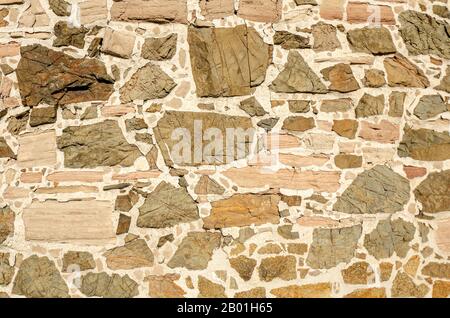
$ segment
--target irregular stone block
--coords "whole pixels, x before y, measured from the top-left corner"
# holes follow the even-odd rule
[[[201,14],[208,20],[218,19],[233,15],[234,13],[234,0],[200,0],[199,6],[201,10]]]
[[[4,137],[0,137],[0,158],[15,158],[15,154],[14,153],[6,141]]]
[[[450,170],[445,170],[440,172],[434,172],[429,174],[426,179],[421,182],[414,190],[414,194],[416,198],[422,205],[422,211],[429,213],[436,213],[441,212],[450,211]]]
[[[388,82],[389,86],[394,87],[411,87],[424,88],[428,87],[430,83],[428,79],[423,72],[423,71],[413,64],[406,58],[397,52],[393,57],[385,58],[384,62],[384,66],[386,70]]]
[[[176,33],[174,33],[167,36],[159,38],[149,38],[145,39],[142,49],[141,56],[146,59],[159,61],[163,60],[170,59],[175,55],[177,48],[177,41],[178,37]]]
[[[130,58],[133,52],[135,41],[135,37],[132,33],[123,32],[111,29],[112,28],[106,28],[102,43],[101,51],[104,53],[123,58]]]
[[[145,240],[143,239],[138,239],[128,242],[123,246],[116,247],[105,252],[103,255],[106,259],[106,263],[108,268],[112,270],[127,270],[136,268],[149,267],[153,266],[154,262],[154,257]]]
[[[292,285],[284,287],[275,288],[269,292],[279,298],[331,298],[332,288],[331,283],[318,283],[316,284],[296,285]]]
[[[187,0],[120,0],[118,1],[114,1],[110,11],[112,20],[120,21],[141,22],[164,23],[187,23]]]
[[[40,133],[39,132],[22,135],[19,138],[19,148],[17,158],[17,162],[19,166],[24,168],[45,167],[54,167],[57,161],[56,154],[56,137],[54,131],[45,131]]]
[[[258,269],[260,279],[263,281],[270,282],[277,278],[286,281],[295,279],[297,277],[296,266],[296,258],[291,255],[287,256],[278,256],[270,257],[262,259],[260,265]]]
[[[277,22],[280,20],[282,13],[282,0],[240,0],[238,10],[238,16],[248,20],[259,22],[263,22],[270,23]]]
[[[363,27],[365,28],[349,30],[347,34],[347,39],[351,47],[354,52],[362,52],[377,55],[391,54],[396,52],[396,48],[393,42],[391,34],[389,30],[384,27],[377,28]]]
[[[186,293],[179,285],[175,283],[175,280],[179,280],[180,276],[179,274],[165,274],[167,275],[160,276],[152,275],[145,278],[145,279],[149,284],[149,296],[156,298],[183,298]]]
[[[77,251],[69,251],[64,254],[63,259],[63,263],[62,272],[68,272],[83,271],[91,269],[95,269],[96,265],[93,257],[91,253],[87,252]]]
[[[8,207],[5,207],[0,209],[0,244],[1,244],[10,236],[14,234],[14,227],[15,215],[13,211]]]
[[[353,91],[358,90],[360,87],[353,74],[351,67],[347,64],[341,63],[321,70],[321,72],[324,77],[324,79],[331,82],[331,84],[328,89],[332,91],[336,91],[340,92],[345,93]]]
[[[407,126],[406,125],[403,138],[398,147],[398,153],[399,157],[410,157],[416,160],[429,161],[442,161],[450,159],[450,132],[440,132],[428,129],[422,128],[415,130]]]
[[[80,291],[85,295],[89,297],[118,298],[132,298],[139,295],[138,284],[127,275],[121,276],[118,274],[109,275],[103,271],[99,273],[89,273],[81,277],[81,286]]]
[[[441,95],[423,95],[420,99],[417,105],[414,110],[414,115],[420,119],[425,120],[432,118],[440,114],[450,110],[450,105],[445,102]]]

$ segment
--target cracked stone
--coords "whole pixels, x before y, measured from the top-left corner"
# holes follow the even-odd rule
[[[296,265],[296,258],[293,256],[275,256],[262,259],[258,269],[260,279],[263,281],[269,282],[277,278],[288,281],[297,278]]]
[[[441,212],[450,211],[450,170],[445,170],[440,172],[433,172],[428,175],[426,179],[421,182],[414,190],[414,194],[416,198],[422,205],[422,211],[429,213],[436,213]]]
[[[109,275],[103,271],[99,273],[89,273],[81,277],[81,282],[82,280],[80,291],[85,295],[89,297],[118,298],[131,298],[137,296],[139,293],[137,283],[127,275],[121,276],[118,274]]]
[[[377,55],[391,54],[396,52],[396,48],[393,42],[392,37],[390,32],[387,28],[383,27],[377,28],[368,27],[364,27],[359,29],[349,30],[347,34],[347,39],[353,51],[358,52],[362,52]]]
[[[62,272],[73,272],[78,270],[83,271],[91,269],[95,269],[96,265],[93,257],[91,253],[82,251],[69,251],[64,254],[63,259],[63,263]]]
[[[82,26],[78,28],[79,27],[74,27],[70,26],[67,22],[62,21],[58,21],[54,27],[54,34],[56,38],[53,43],[53,47],[72,46],[82,49],[85,44],[85,35],[89,30]]]
[[[0,244],[2,244],[9,236],[13,235],[14,231],[14,227],[15,215],[13,211],[8,207],[2,207],[4,208],[0,208]]]
[[[301,35],[291,33],[287,31],[276,31],[273,37],[273,41],[275,45],[280,45],[282,48],[287,50],[292,49],[301,49],[310,48],[309,42],[309,38],[301,36]]]
[[[441,95],[425,95],[420,98],[419,102],[414,110],[414,115],[420,119],[425,120],[432,118],[440,114],[450,110],[450,105],[445,102]]]
[[[154,262],[154,257],[145,240],[143,239],[137,239],[127,243],[123,246],[116,247],[105,252],[103,255],[106,259],[106,263],[109,269],[116,270],[125,270],[144,267],[149,267],[153,266]]]
[[[364,93],[355,109],[356,116],[357,118],[373,116],[382,115],[384,111],[384,106],[385,100],[384,95],[373,96],[369,94]]]
[[[398,147],[398,153],[399,157],[410,157],[416,160],[431,161],[442,161],[450,159],[450,132],[440,132],[428,129],[422,128],[415,130],[407,126],[406,125],[403,138]]]
[[[391,57],[385,58],[384,65],[387,75],[388,82],[389,86],[394,87],[408,87],[427,88],[430,84],[429,79],[425,76],[424,72],[402,55],[398,53]]]
[[[248,281],[251,279],[254,269],[255,268],[257,263],[256,260],[249,258],[245,256],[242,255],[235,258],[230,258],[229,261],[230,265],[239,275],[244,281]]]
[[[34,107],[31,111],[30,117],[29,124],[31,127],[35,127],[40,125],[49,124],[55,123],[57,118],[57,108],[55,107],[40,107],[38,108]]]
[[[175,55],[177,47],[177,41],[178,37],[176,33],[174,33],[167,36],[159,38],[146,38],[142,47],[141,57],[146,59],[160,61],[170,59]]]
[[[332,91],[336,91],[344,93],[351,92],[359,89],[360,87],[354,76],[351,67],[347,64],[342,63],[323,69],[321,72],[325,80],[332,82],[328,89]]]

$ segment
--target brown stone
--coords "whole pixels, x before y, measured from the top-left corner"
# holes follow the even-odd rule
[[[111,19],[118,21],[143,22],[164,23],[187,23],[187,0],[121,0],[119,1],[114,1],[111,10]]]
[[[80,291],[85,295],[89,297],[118,298],[131,298],[139,295],[138,284],[127,275],[121,276],[117,274],[108,275],[106,272],[94,273],[91,272],[81,277],[81,286]]]
[[[91,269],[95,269],[96,264],[93,257],[91,253],[87,252],[79,251],[69,251],[64,254],[63,259],[63,263],[62,272],[70,272],[83,271]]]
[[[167,36],[159,38],[149,38],[145,39],[142,49],[141,56],[146,59],[159,61],[163,60],[170,59],[175,55],[177,47],[177,40],[178,38],[176,33],[172,33]]]
[[[413,179],[419,177],[425,176],[427,172],[427,169],[422,167],[408,166],[404,166],[403,169],[408,179]]]
[[[209,280],[202,276],[198,276],[198,289],[199,291],[198,298],[226,298],[225,289],[222,285],[217,284]]]
[[[392,117],[401,117],[403,116],[405,99],[407,94],[404,92],[402,92],[395,91],[390,94],[389,99],[389,108],[388,115]]]
[[[249,258],[245,256],[242,255],[235,258],[230,258],[229,261],[231,267],[238,272],[239,276],[245,281],[247,281],[251,279],[254,269],[257,263],[256,260]]]
[[[174,282],[180,278],[180,274],[166,274],[162,276],[151,275],[144,279],[149,282],[149,296],[155,298],[183,298],[186,293],[179,285]]]
[[[118,195],[115,202],[115,210],[121,211],[124,212],[129,212],[134,205],[138,202],[139,198],[138,194],[134,191],[130,190],[128,194],[122,195]]]
[[[38,108],[34,107],[31,111],[29,122],[30,127],[34,127],[45,124],[51,124],[56,122],[57,116],[57,108],[55,107],[40,107]]]
[[[433,285],[432,296],[434,298],[448,298],[450,295],[450,282],[446,281],[436,280]]]
[[[345,137],[350,139],[354,139],[358,128],[358,122],[355,120],[348,119],[344,119],[342,120],[334,120],[333,123],[332,130],[338,134],[340,136]]]
[[[440,132],[428,129],[422,128],[415,130],[405,125],[405,129],[403,134],[403,138],[398,147],[398,153],[399,157],[410,157],[416,160],[429,161],[442,161],[450,159],[450,132]]]
[[[350,30],[347,34],[347,39],[353,51],[358,52],[362,52],[377,55],[391,54],[396,52],[396,48],[393,42],[392,37],[390,32],[387,28],[383,27],[379,28],[367,27],[362,28]]]
[[[336,167],[340,168],[341,169],[347,169],[358,168],[362,166],[362,162],[363,160],[362,156],[353,155],[347,154],[340,154],[335,156],[334,160]]]
[[[359,133],[359,137],[366,140],[373,141],[381,143],[389,143],[393,144],[399,140],[400,133],[400,129],[399,125],[391,123],[390,121],[385,120],[381,120],[380,122],[375,124],[370,122],[364,121],[361,122],[361,128]]]
[[[203,219],[204,223],[204,228],[210,229],[214,228],[218,229],[221,228],[238,226],[240,227],[250,225],[252,224],[259,225],[267,223],[279,223],[278,203],[281,198],[277,195],[236,194],[229,198],[216,201],[211,203],[212,208],[209,216]]]
[[[450,93],[450,67],[447,67],[446,73],[444,75],[440,83],[435,89],[444,91],[448,93]]]
[[[397,53],[392,57],[385,58],[384,65],[387,75],[388,82],[389,86],[394,87],[411,87],[424,88],[428,87],[430,83],[428,79],[423,72],[423,71],[413,64],[406,58],[402,54]]]
[[[391,293],[392,297],[398,297],[403,298],[408,297],[421,298],[427,295],[429,291],[429,287],[422,283],[423,284],[418,285],[414,283],[413,279],[409,277],[406,273],[399,272],[395,278],[392,286]]]
[[[363,80],[363,84],[368,87],[377,88],[384,86],[386,84],[385,75],[383,71],[382,70],[372,69],[366,69],[365,72],[365,76]]]
[[[145,240],[143,239],[137,239],[127,243],[123,246],[113,248],[104,253],[103,255],[106,259],[106,263],[109,269],[115,270],[119,270],[121,269],[125,270],[144,267],[149,267],[153,266],[154,262],[154,257]]]
[[[327,88],[332,91],[336,91],[344,93],[351,92],[359,89],[360,87],[354,76],[351,67],[347,64],[342,63],[323,69],[321,72],[324,77],[324,79],[331,82],[331,85]]]
[[[445,170],[441,172],[434,172],[429,174],[427,178],[418,185],[414,190],[414,194],[416,198],[422,205],[422,211],[429,213],[435,213],[442,212],[450,210],[450,170]]]
[[[273,295],[279,298],[331,298],[332,288],[331,283],[316,283],[318,284],[296,285],[292,285],[284,287],[277,288],[270,291]]]
[[[16,157],[14,153],[6,141],[4,137],[0,137],[0,158],[14,158]]]
[[[382,115],[384,111],[384,106],[385,100],[384,95],[380,95],[374,96],[367,93],[364,93],[355,109],[356,116],[357,118],[364,117],[374,116],[378,115]]]
[[[422,120],[430,119],[445,112],[450,111],[450,105],[445,102],[441,95],[437,94],[435,95],[425,95],[421,97],[418,103],[413,112],[415,116]]]
[[[316,51],[333,51],[342,47],[336,35],[337,31],[336,27],[330,24],[322,23],[324,22],[320,22],[312,26],[312,33],[314,40],[313,49]]]
[[[380,17],[376,16],[379,20],[374,21],[378,23],[385,25],[395,25],[395,19],[394,14],[390,6],[382,5],[373,5],[366,3],[352,2],[347,3],[347,21],[350,23],[373,23],[373,13],[378,12]]]
[[[84,27],[76,28],[78,27],[73,27],[65,21],[58,21],[54,27],[54,34],[56,38],[53,43],[53,47],[72,46],[83,49],[85,42],[85,36],[89,30]]]
[[[381,262],[379,265],[380,271],[380,276],[381,282],[384,282],[389,280],[391,276],[393,268],[393,264],[385,262]]]
[[[423,275],[433,277],[433,278],[450,279],[450,263],[444,263],[430,262],[422,268],[422,273]]]
[[[8,207],[4,207],[0,209],[0,244],[2,244],[9,236],[14,234],[14,227],[15,215],[13,211]]]
[[[344,298],[386,298],[386,292],[385,288],[370,288],[366,289],[358,289],[350,293],[345,295]]]
[[[202,15],[208,20],[218,19],[233,15],[234,13],[234,0],[200,0],[199,4],[201,11]]]
[[[116,235],[120,235],[126,233],[128,233],[131,223],[131,217],[121,213],[119,216],[119,219],[116,231]]]
[[[238,12],[238,16],[245,19],[258,22],[272,23],[277,22],[281,19],[282,11],[282,0],[240,0],[239,3]]]
[[[291,33],[287,31],[275,31],[274,38],[273,36],[273,41],[275,45],[280,45],[282,48],[287,50],[292,49],[302,49],[309,48],[311,47],[309,43],[309,38],[301,36],[301,35]]]
[[[370,283],[371,279],[374,274],[372,267],[366,262],[357,262],[341,271],[343,279],[346,284],[355,284],[366,285]]]
[[[239,292],[234,295],[234,298],[266,298],[266,291],[264,287],[257,287],[250,290]]]
[[[308,130],[312,129],[315,127],[315,123],[313,118],[312,117],[292,116],[287,118],[286,118],[283,124],[282,129],[285,129],[290,131],[299,132],[304,132]]]
[[[194,192],[199,195],[215,194],[220,195],[224,193],[225,189],[216,181],[207,176],[201,176],[195,188],[194,187]]]
[[[296,258],[293,256],[275,256],[262,259],[258,269],[260,279],[263,281],[269,282],[277,278],[284,280],[291,280],[297,278],[296,269]]]

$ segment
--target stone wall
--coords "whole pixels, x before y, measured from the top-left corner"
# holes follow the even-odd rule
[[[450,293],[450,2],[446,0],[125,0],[0,0],[0,296],[24,297],[448,297]],[[227,131],[239,132],[224,148]],[[251,132],[242,139],[243,130]]]

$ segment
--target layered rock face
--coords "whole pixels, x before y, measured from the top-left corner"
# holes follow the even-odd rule
[[[299,0],[0,0],[0,297],[56,298],[233,297],[239,298],[308,297],[382,298],[391,297],[450,297],[450,20],[449,1]]]

